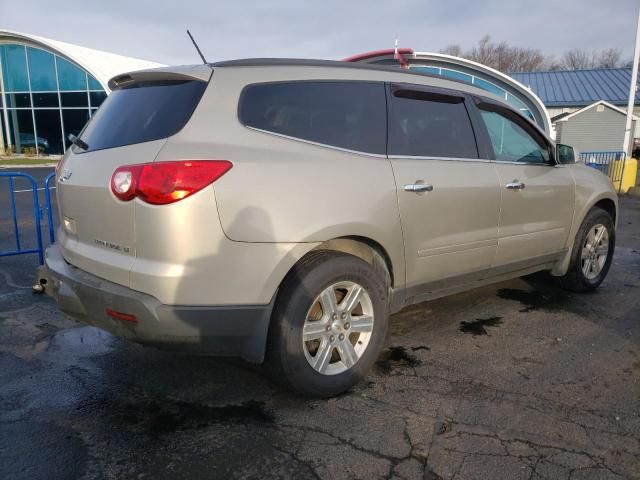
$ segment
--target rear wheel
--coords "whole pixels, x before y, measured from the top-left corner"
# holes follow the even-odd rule
[[[600,285],[606,276],[610,267],[615,246],[615,232],[613,219],[608,212],[596,207],[587,214],[576,236],[568,271],[561,279],[562,286],[575,292],[585,292],[592,291]]]
[[[362,379],[375,361],[382,348],[386,334],[388,319],[388,277],[380,274],[366,262],[357,257],[339,252],[319,251],[310,254],[302,260],[286,278],[280,291],[271,324],[268,360],[276,379],[302,394],[319,397],[326,397],[343,392]]]

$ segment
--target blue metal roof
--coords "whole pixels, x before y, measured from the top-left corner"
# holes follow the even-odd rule
[[[600,100],[604,100],[615,105],[627,106],[629,88],[631,77],[631,68],[616,68],[614,69],[601,69],[566,71],[531,72],[519,73],[509,73],[510,76],[526,86],[531,88],[547,107],[574,106],[586,106]],[[640,92],[636,92],[635,104],[640,104]]]

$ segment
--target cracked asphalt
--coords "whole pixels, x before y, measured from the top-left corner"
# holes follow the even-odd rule
[[[388,346],[367,379],[351,391],[329,401],[299,398],[268,381],[259,368],[238,361],[167,353],[127,343],[94,328],[80,325],[58,312],[50,299],[30,294],[35,256],[0,258],[0,479],[191,479],[208,478],[439,479],[640,479],[640,200],[622,198],[615,260],[607,280],[594,295],[567,294],[543,274],[509,281],[405,309],[392,317]],[[0,207],[0,251],[8,247],[11,237]],[[46,170],[31,172],[43,178]]]

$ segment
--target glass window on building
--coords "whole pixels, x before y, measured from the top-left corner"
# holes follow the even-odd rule
[[[70,91],[87,90],[87,80],[85,72],[65,59],[59,58],[57,59],[58,77],[59,87],[61,91]]]
[[[28,47],[27,49],[29,66],[29,77],[32,91],[51,92],[57,91],[57,86],[55,64],[54,55],[48,52],[42,50]]]
[[[17,153],[30,153],[32,148],[35,154],[36,140],[34,130],[34,125],[31,108],[22,110],[16,109],[8,109],[7,113],[9,124],[9,132]]]
[[[89,111],[85,109],[63,109],[62,112],[63,118],[63,122],[65,129],[65,149],[70,147],[71,143],[68,139],[68,135],[71,134],[78,136],[89,119]]]
[[[32,95],[33,101],[33,105],[35,108],[42,107],[59,108],[59,96],[57,92],[47,93],[49,92],[33,92]]]
[[[27,72],[25,47],[21,45],[9,45],[0,45],[0,61],[2,64],[2,70],[4,87],[7,92],[28,91],[29,89]]]
[[[106,98],[107,94],[97,79],[73,62],[54,53],[37,47],[18,44],[1,44],[0,49],[0,71],[5,91],[0,91],[0,99],[4,100],[7,115],[0,115],[0,147],[11,148],[13,152],[20,154],[62,154],[70,144],[67,137],[70,133],[78,135],[91,116]]]
[[[7,148],[7,134],[5,126],[4,117],[4,109],[1,108],[1,103],[0,106],[0,150],[1,148],[0,154],[4,154],[6,152],[3,150]]]
[[[473,83],[474,85],[497,96],[504,98],[506,93],[506,91],[490,82],[480,78],[474,76]]]
[[[99,82],[92,75],[88,75],[88,86],[89,90],[93,91],[97,91],[104,92],[103,88]]]
[[[461,72],[454,70],[447,69],[443,68],[441,71],[441,75],[452,79],[462,81],[471,84],[473,78],[471,75]]]
[[[87,92],[62,92],[60,94],[62,107],[81,107],[88,108],[88,104],[89,100]]]
[[[531,111],[527,108],[525,104],[512,94],[507,93],[506,101],[510,104],[516,109],[522,113],[522,114],[535,122],[535,119]]]
[[[35,123],[38,139],[38,146],[41,152],[46,154],[49,153],[61,154],[64,150],[62,144],[62,134],[60,113],[58,109],[34,109]]]
[[[5,95],[5,104],[7,108],[31,108],[31,98],[29,93],[9,93]]]
[[[475,86],[491,93],[505,100],[525,116],[537,123],[537,121],[530,109],[518,98],[504,89],[487,80],[466,73],[451,69],[421,65],[411,65],[410,70],[415,71],[439,75],[464,82]]]
[[[92,108],[96,108],[98,107],[103,103],[107,96],[106,92],[102,91],[98,92],[90,92],[89,97],[90,95],[90,100],[91,106]]]
[[[411,70],[423,73],[435,75],[440,75],[440,70],[442,70],[438,67],[426,66],[419,66],[413,67],[412,65]]]

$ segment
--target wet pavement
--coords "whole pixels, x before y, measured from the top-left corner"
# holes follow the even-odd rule
[[[640,200],[623,199],[617,252],[608,279],[595,294],[579,295],[561,291],[544,274],[510,281],[408,308],[393,317],[388,347],[367,379],[348,393],[326,401],[300,398],[271,383],[258,368],[238,361],[166,353],[122,341],[92,327],[79,325],[58,312],[50,300],[30,293],[35,256],[0,258],[0,479],[102,479],[307,478],[610,479],[640,478]]]

